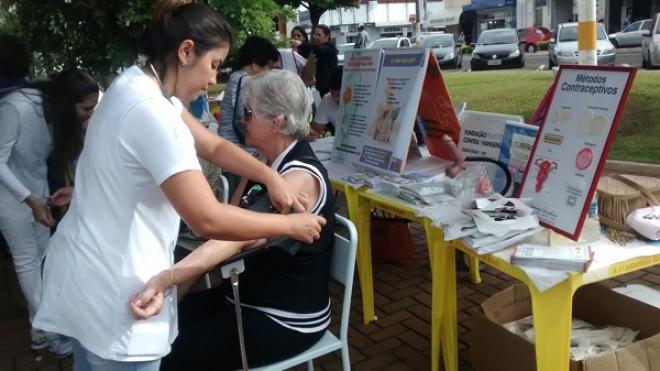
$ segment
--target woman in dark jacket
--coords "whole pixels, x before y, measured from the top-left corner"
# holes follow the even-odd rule
[[[329,82],[330,74],[334,67],[337,66],[338,62],[337,56],[338,52],[335,46],[331,41],[331,36],[330,27],[319,23],[314,30],[312,37],[313,42],[310,47],[316,58],[316,72],[315,76],[316,80],[316,88],[322,97],[329,92]]]

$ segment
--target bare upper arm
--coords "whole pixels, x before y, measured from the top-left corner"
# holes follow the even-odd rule
[[[300,170],[292,170],[283,175],[282,176],[293,194],[307,195],[307,197],[299,198],[303,206],[308,211],[315,205],[319,198],[321,193],[321,186],[318,178],[308,172]]]

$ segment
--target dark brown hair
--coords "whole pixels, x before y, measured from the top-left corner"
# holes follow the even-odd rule
[[[202,55],[212,49],[225,46],[230,47],[233,41],[233,36],[229,25],[216,11],[205,5],[192,3],[185,0],[162,0],[153,5],[154,19],[145,31],[142,40],[141,53],[147,57],[147,62],[156,65],[163,79],[168,64],[175,63],[176,51],[181,43],[188,38],[195,43],[195,51],[196,55]]]
[[[53,125],[53,150],[48,172],[55,176],[64,176],[68,169],[72,166],[82,150],[84,133],[83,123],[79,118],[75,106],[92,94],[98,94],[99,90],[97,82],[88,74],[80,70],[65,70],[56,75],[43,87],[44,111],[47,122]]]

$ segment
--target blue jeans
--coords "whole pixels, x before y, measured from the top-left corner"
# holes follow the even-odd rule
[[[151,361],[131,362],[116,361],[104,359],[85,349],[77,340],[73,339],[73,349],[74,361],[73,370],[76,371],[158,371],[159,369],[161,360],[159,359]]]

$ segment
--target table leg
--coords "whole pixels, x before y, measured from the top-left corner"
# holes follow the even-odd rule
[[[431,225],[431,221],[425,218],[424,223],[427,239],[432,275],[432,306],[431,323],[432,371],[440,370],[440,351],[442,349],[445,371],[458,371],[457,334],[457,318],[455,252],[452,246],[444,241],[442,230]]]
[[[480,263],[478,259],[479,258],[473,257],[475,256],[468,255],[468,265],[470,276],[470,280],[472,284],[478,284],[482,282],[480,275]]]
[[[530,287],[532,302],[533,318],[535,333],[535,347],[537,371],[569,371],[570,343],[572,312],[572,300],[575,289],[572,280],[568,279],[556,286],[540,294],[535,287]]]
[[[362,297],[363,317],[364,325],[376,320],[374,306],[374,297],[370,231],[371,221],[370,217],[371,211],[370,205],[366,202],[358,199],[358,191],[351,188],[345,192],[349,211],[349,215],[356,227],[358,235],[357,265]]]

